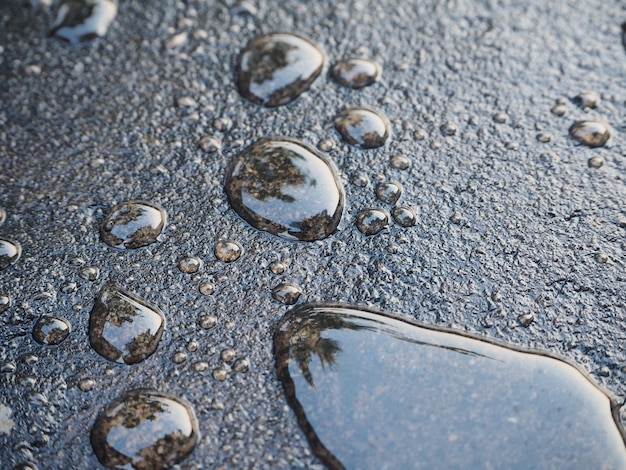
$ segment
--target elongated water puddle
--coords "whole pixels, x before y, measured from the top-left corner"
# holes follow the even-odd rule
[[[512,349],[465,336],[460,333],[419,326],[365,309],[331,304],[327,305],[305,305],[286,313],[277,330],[274,342],[277,372],[300,425],[316,454],[330,468],[387,469],[398,468],[494,469],[503,468],[626,468],[626,448],[617,416],[617,402],[588,380],[578,369],[563,361],[541,354]]]

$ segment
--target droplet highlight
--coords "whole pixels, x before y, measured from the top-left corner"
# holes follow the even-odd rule
[[[283,138],[278,139],[262,139],[246,149],[236,159],[228,172],[225,189],[232,207],[240,216],[254,227],[290,240],[314,241],[328,237],[336,230],[342,215],[344,204],[344,192],[335,170],[331,163],[313,148],[299,141]]]

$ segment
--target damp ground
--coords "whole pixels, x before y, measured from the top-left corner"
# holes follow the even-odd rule
[[[329,301],[374,306],[433,325],[450,326],[519,346],[546,349],[581,366],[593,379],[622,400],[626,395],[625,289],[626,211],[626,145],[622,127],[626,119],[626,55],[620,34],[626,11],[620,4],[517,2],[376,2],[254,3],[251,9],[240,5],[166,1],[146,7],[145,1],[124,0],[104,39],[76,47],[46,37],[57,7],[32,9],[17,1],[0,9],[0,176],[0,239],[19,244],[22,256],[13,263],[3,254],[0,279],[0,461],[12,468],[23,463],[42,468],[96,468],[89,432],[100,412],[131,389],[153,389],[185,400],[195,411],[201,438],[180,468],[295,468],[319,465],[287,404],[273,367],[272,336],[286,310],[284,285],[302,291],[295,303]],[[258,139],[279,136],[297,139],[316,149],[336,167],[345,195],[345,213],[334,234],[314,242],[289,241],[251,227],[231,209],[223,187],[229,163]],[[269,110],[241,98],[235,80],[238,55],[254,36],[275,31],[294,32],[313,41],[326,54],[326,67],[308,89],[290,104]],[[98,293],[111,282],[162,310],[167,325],[154,352],[139,363],[121,364],[102,358],[89,344],[89,317]],[[132,200],[148,201],[167,210],[167,224],[154,243],[132,250],[116,250],[102,241],[100,229],[115,205]],[[390,121],[391,135],[381,148],[364,149],[344,143],[334,127],[334,117],[343,110],[363,107],[379,111]],[[377,82],[361,89],[348,89],[328,77],[331,64],[354,56],[372,60],[383,70]],[[602,147],[588,148],[567,134],[577,120],[609,123],[612,137]],[[57,344],[40,344],[31,333],[40,318],[56,318],[71,325],[68,336]],[[366,236],[356,226],[358,213],[375,207],[390,217],[378,233]],[[232,263],[217,257],[215,249],[220,240],[238,243],[242,251]],[[376,188],[391,182],[403,188],[396,203],[381,201]],[[409,208],[416,222],[401,223],[397,207]],[[600,100],[591,107],[577,96],[595,92]],[[199,259],[198,269],[180,269],[181,260]]]

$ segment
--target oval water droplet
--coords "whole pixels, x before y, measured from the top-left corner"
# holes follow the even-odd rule
[[[393,155],[390,159],[390,162],[391,166],[397,169],[404,170],[409,168],[411,164],[411,159],[408,157],[404,155],[400,154],[395,154],[397,155]]]
[[[242,246],[238,243],[234,241],[230,240],[219,240],[214,249],[214,253],[216,258],[227,263],[233,262],[240,258],[243,251]]]
[[[386,182],[377,184],[375,191],[377,197],[380,201],[393,204],[398,201],[403,191],[402,187],[399,183],[391,182]]]
[[[184,273],[188,274],[192,274],[198,272],[202,265],[202,261],[198,258],[193,256],[188,256],[190,257],[185,257],[179,260],[178,265],[179,270]]]
[[[330,76],[338,83],[346,87],[354,89],[359,89],[373,84],[380,77],[380,68],[378,64],[370,60],[361,58],[349,58],[338,62],[330,69]]]
[[[121,249],[134,249],[154,243],[166,224],[166,211],[159,204],[138,200],[128,200],[113,207],[105,219],[101,229],[101,236],[103,241],[110,246]]]
[[[361,210],[357,216],[356,225],[359,231],[366,235],[373,235],[378,233],[387,226],[389,219],[388,213],[382,209],[374,208],[368,208],[368,209]]]
[[[344,205],[344,192],[335,170],[331,164],[313,148],[303,143],[292,139],[282,138],[278,139],[262,139],[243,151],[231,167],[227,177],[225,189],[232,206],[237,213],[255,228],[266,231],[290,240],[314,241],[327,237],[335,231],[341,219]]]
[[[34,340],[43,345],[57,345],[63,342],[69,336],[71,327],[67,320],[52,316],[42,315],[34,325],[32,333]]]
[[[416,215],[414,211],[408,207],[404,206],[398,206],[393,209],[392,214],[395,222],[399,225],[403,227],[410,227],[415,225],[417,221]]]
[[[315,454],[330,468],[378,469],[383,468],[485,468],[485,462],[492,462],[495,468],[564,468],[572,461],[575,468],[626,468],[626,449],[617,416],[622,400],[607,396],[578,370],[565,362],[546,356],[508,348],[464,336],[458,332],[417,325],[359,307],[317,304],[299,307],[287,313],[275,331],[274,348],[277,375],[283,386],[288,401]]]
[[[602,122],[594,121],[576,121],[570,126],[569,131],[570,136],[571,136],[586,146],[593,148],[604,146],[610,137],[610,131],[608,126]]]
[[[302,289],[297,284],[291,283],[281,283],[275,287],[272,291],[272,297],[276,300],[287,305],[292,305],[296,303],[300,297],[302,293]]]
[[[74,44],[81,42],[86,42],[105,35],[111,23],[114,19],[117,13],[117,3],[113,0],[66,0],[60,4],[56,19],[51,28],[49,35]]]
[[[107,284],[101,291],[90,314],[89,331],[89,337],[92,347],[102,356],[110,361],[129,364],[133,364],[144,360],[155,351],[165,327],[165,318],[160,309],[137,296],[113,284]]]
[[[387,140],[390,134],[390,126],[386,117],[380,113],[371,109],[365,108],[350,108],[339,113],[334,119],[334,125],[344,141],[352,145],[359,146],[364,149],[373,149],[383,146]]]
[[[238,87],[241,95],[253,102],[268,107],[274,107],[286,104],[294,100],[301,94],[308,89],[321,72],[324,65],[324,56],[321,50],[307,39],[288,33],[272,33],[260,36],[249,42],[239,57],[238,72]]]
[[[21,246],[19,242],[9,240],[0,238],[0,270],[3,270],[7,268],[11,265],[17,262],[21,255]]]
[[[592,109],[596,108],[600,102],[600,98],[597,93],[593,92],[582,92],[574,98],[574,101],[581,106]]]
[[[6,311],[11,305],[11,298],[7,295],[0,295],[0,313],[2,313]]]
[[[198,424],[193,410],[189,404],[181,399],[161,392],[148,390],[135,390],[128,392],[105,408],[98,416],[91,430],[90,441],[95,454],[102,465],[109,468],[125,468],[158,470],[169,468],[183,460],[194,448],[199,437]]]

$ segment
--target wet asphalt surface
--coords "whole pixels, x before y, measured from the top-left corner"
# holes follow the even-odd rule
[[[0,314],[0,403],[11,409],[12,427],[0,420],[0,461],[5,469],[29,462],[39,468],[97,468],[88,433],[100,410],[128,389],[152,388],[185,398],[196,410],[202,439],[180,468],[300,468],[321,465],[311,453],[275,377],[272,350],[274,327],[289,307],[272,299],[271,290],[281,282],[294,282],[304,290],[299,302],[332,301],[379,307],[430,324],[453,327],[520,346],[548,350],[579,365],[612,394],[626,398],[625,302],[626,176],[626,53],[620,39],[626,8],[618,2],[408,2],[391,6],[384,2],[271,2],[257,5],[257,18],[230,15],[228,6],[218,2],[123,1],[106,37],[88,45],[72,46],[45,37],[54,9],[35,11],[16,1],[0,5],[0,204],[7,212],[0,234],[23,245],[21,260],[0,273],[0,294],[11,297],[10,307]],[[335,143],[325,156],[335,164],[346,192],[346,208],[337,232],[323,241],[291,242],[249,227],[230,207],[222,185],[228,165],[246,145],[269,135],[296,138],[314,146],[326,138]],[[328,78],[327,67],[308,92],[289,105],[268,110],[246,101],[238,93],[234,77],[237,54],[254,35],[274,31],[295,31],[324,49],[328,62],[359,54],[382,65],[382,80],[362,90],[345,89]],[[155,354],[132,366],[107,362],[88,345],[88,318],[96,296],[106,282],[115,282],[160,307],[168,322]],[[126,199],[152,200],[166,208],[169,222],[157,244],[120,252],[101,242],[99,228],[110,207]],[[333,115],[349,106],[371,106],[385,113],[393,134],[385,147],[367,151],[342,143],[333,126]],[[404,190],[399,203],[413,207],[419,215],[417,225],[408,229],[392,222],[381,233],[366,237],[355,228],[356,213],[367,207],[394,208],[376,199],[374,188],[378,181],[400,182]],[[609,122],[613,135],[603,148],[585,148],[567,135],[573,121],[589,118]],[[64,317],[73,327],[68,340],[55,347],[38,345],[30,332],[43,313]],[[223,381],[213,379],[212,370],[225,366],[219,352],[230,347],[251,363],[248,372],[231,371]],[[238,241],[245,251],[233,264],[215,259],[214,246],[223,238]],[[594,91],[602,98],[596,109],[582,109],[573,98],[584,91]],[[181,273],[177,261],[191,254],[204,262],[196,274]],[[220,139],[222,150],[208,155],[197,146],[206,135]],[[188,40],[173,52],[163,42],[180,32],[188,32]],[[390,166],[391,156],[408,155],[413,163],[405,171]],[[218,316],[215,328],[203,329],[197,321],[208,313]],[[78,275],[87,265],[100,268],[93,282]],[[229,117],[233,126],[224,132],[215,128],[215,119]],[[549,110],[562,98],[567,112],[561,118]],[[202,281],[215,285],[211,296],[198,292]],[[276,260],[286,265],[278,276],[267,267]],[[370,178],[365,188],[350,183],[358,175]],[[180,97],[193,97],[194,106],[178,106]],[[452,136],[440,130],[448,122],[457,129]],[[507,113],[505,123],[492,119],[495,113]],[[171,359],[183,351],[187,359],[178,364]],[[604,163],[598,168],[587,163],[592,156]],[[92,390],[78,388],[92,378]]]

